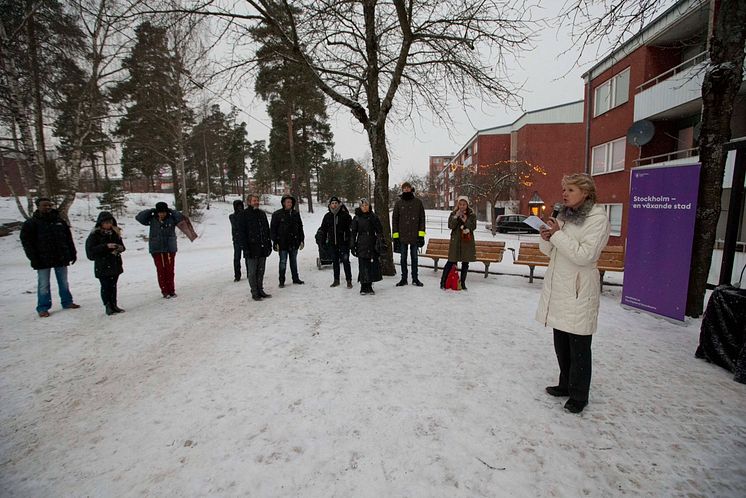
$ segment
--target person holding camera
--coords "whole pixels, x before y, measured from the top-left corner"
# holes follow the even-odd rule
[[[476,215],[469,205],[468,198],[464,196],[460,196],[457,201],[456,207],[450,215],[448,221],[448,226],[451,230],[448,260],[443,269],[440,285],[440,289],[445,289],[446,280],[451,269],[457,262],[461,262],[461,270],[460,281],[462,290],[467,290],[465,283],[469,267],[469,262],[476,261],[476,246],[474,236],[474,230],[476,229],[477,221]]]
[[[94,261],[94,275],[100,281],[101,297],[107,315],[124,312],[125,310],[118,307],[117,298],[117,284],[119,275],[123,273],[123,266],[121,254],[125,249],[121,236],[121,231],[112,213],[103,210],[99,215],[94,228],[86,240],[86,254],[89,260]]]
[[[395,285],[399,287],[407,285],[408,269],[408,256],[411,256],[412,278],[412,284],[419,287],[423,286],[418,277],[418,248],[423,247],[425,242],[425,211],[422,202],[414,194],[414,190],[409,182],[403,182],[402,187],[402,193],[399,200],[395,204],[392,215],[392,237],[394,244],[394,252],[401,253],[401,280]]]

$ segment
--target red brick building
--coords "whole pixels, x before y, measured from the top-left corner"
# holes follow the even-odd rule
[[[540,166],[546,172],[546,176],[536,174],[531,187],[518,189],[493,206],[484,200],[476,206],[479,218],[490,222],[492,216],[508,213],[541,214],[561,197],[560,181],[563,175],[572,172],[583,171],[583,101],[578,101],[539,110],[527,112],[511,124],[478,131],[454,156],[452,160],[442,169],[438,178],[440,203],[445,208],[451,208],[459,195],[463,172],[468,168],[474,169],[480,165],[489,165],[504,161],[523,161]]]

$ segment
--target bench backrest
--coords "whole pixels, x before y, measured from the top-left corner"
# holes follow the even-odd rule
[[[606,246],[603,250],[597,263],[599,268],[624,270],[624,246]],[[548,264],[550,258],[539,251],[539,243],[526,243],[522,242],[519,247],[519,251],[516,260],[519,263],[525,261]]]
[[[505,249],[505,241],[476,241],[476,245],[477,259],[499,259],[504,251]],[[449,249],[450,241],[449,239],[429,239],[425,253],[430,254],[443,254],[447,255]]]

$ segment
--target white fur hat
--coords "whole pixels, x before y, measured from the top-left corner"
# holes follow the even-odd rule
[[[467,204],[469,207],[470,205],[469,197],[461,195],[463,196],[459,196],[456,201],[456,205],[458,205],[458,202],[462,200],[464,200]]]

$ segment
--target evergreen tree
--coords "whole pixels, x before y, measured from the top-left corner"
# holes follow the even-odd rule
[[[119,215],[123,215],[126,205],[126,198],[124,190],[122,189],[121,182],[106,179],[104,183],[104,189],[102,195],[98,196],[100,204],[98,208],[100,210],[110,211]]]
[[[122,173],[125,178],[141,175],[147,178],[152,189],[156,177],[165,169],[170,169],[177,208],[186,209],[181,206],[180,185],[177,168],[179,136],[192,124],[193,116],[185,101],[183,89],[179,86],[180,76],[185,70],[178,59],[169,49],[166,29],[145,21],[135,29],[136,42],[128,56],[123,61],[123,67],[128,73],[128,78],[117,85],[111,92],[111,99],[125,107],[125,115],[120,119],[115,133],[122,138]]]
[[[268,151],[267,152],[266,141],[262,140],[257,140],[250,144],[248,151],[248,156],[251,162],[250,170],[252,173],[255,193],[263,193],[268,191],[271,184],[275,179],[274,173],[271,168]]]

